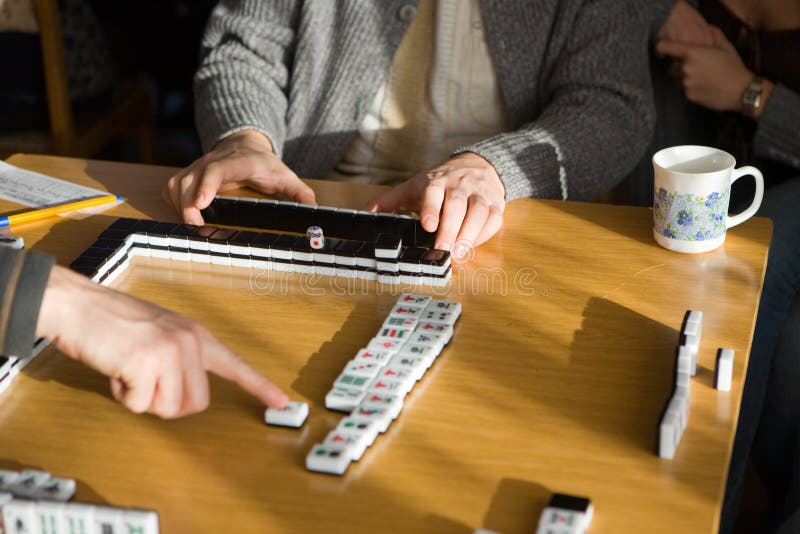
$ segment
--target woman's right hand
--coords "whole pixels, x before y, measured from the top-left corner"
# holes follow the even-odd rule
[[[273,151],[271,142],[266,136],[254,130],[242,130],[220,140],[213,149],[170,178],[163,192],[164,199],[179,212],[186,223],[200,225],[204,224],[200,211],[208,206],[218,192],[248,186],[265,194],[280,195],[294,201],[309,204],[316,204],[314,191],[300,180],[295,173],[288,168]]]
[[[685,0],[678,0],[674,5],[668,17],[657,36],[658,41],[664,40],[680,42],[688,45],[710,46],[714,44],[713,35],[703,16],[691,5]]]

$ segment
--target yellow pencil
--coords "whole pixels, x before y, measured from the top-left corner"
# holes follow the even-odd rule
[[[97,206],[123,200],[119,195],[105,195],[74,202],[33,210],[7,216],[0,216],[0,227],[6,227],[26,222],[35,221],[60,214]]]

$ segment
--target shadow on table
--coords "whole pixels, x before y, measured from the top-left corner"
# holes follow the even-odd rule
[[[482,528],[506,534],[517,532],[524,532],[531,533],[536,532],[540,515],[546,506],[552,491],[537,483],[511,478],[504,478],[500,482],[484,519]]]
[[[550,202],[547,207],[553,207],[570,216],[578,218],[616,233],[627,238],[635,240],[649,247],[660,247],[653,239],[652,226],[652,211],[642,207],[617,205],[611,206],[604,204],[592,202]]]
[[[100,505],[109,505],[109,502],[88,485],[80,480],[76,480],[76,497],[80,499],[80,502],[85,502]],[[41,466],[24,465],[17,461],[9,459],[0,458],[0,470],[21,471],[27,469],[42,470]],[[51,472],[53,476],[61,478],[72,478],[70,473],[60,472]]]
[[[320,391],[319,384],[333,381],[345,366],[348,361],[353,358],[364,345],[363,327],[359,326],[359,322],[365,317],[374,316],[369,310],[375,306],[365,302],[361,302],[356,304],[352,311],[339,330],[313,354],[309,358],[305,365],[300,370],[296,379],[292,384],[292,389],[308,399],[324,399],[325,391]],[[332,377],[328,381],[319,379],[321,377]]]

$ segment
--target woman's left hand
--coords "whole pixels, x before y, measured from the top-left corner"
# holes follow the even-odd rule
[[[717,27],[710,26],[714,41],[714,46],[697,46],[664,39],[659,41],[656,46],[657,53],[679,59],[682,64],[681,70],[683,87],[687,100],[717,111],[741,111],[741,97],[754,75],[747,69],[733,45]]]
[[[489,162],[475,153],[467,152],[453,157],[447,161],[402,183],[370,203],[366,208],[372,211],[418,210],[423,228],[430,232],[437,231],[435,248],[450,251],[456,259],[464,257],[472,247],[478,246],[492,237],[502,227],[505,202],[505,187],[497,172]]]

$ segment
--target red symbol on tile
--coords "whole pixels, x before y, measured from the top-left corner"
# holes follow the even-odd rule
[[[394,375],[397,374],[395,371],[388,369],[387,370],[384,374],[388,376]]]
[[[404,301],[409,302],[417,300],[414,297],[410,296],[406,296],[404,299]]]
[[[312,245],[315,247],[319,246],[319,242],[315,240],[316,241],[313,241]]]
[[[374,387],[376,388],[380,388],[387,387],[387,385],[386,384],[382,382],[377,382]]]
[[[364,358],[370,358],[375,356],[372,353],[366,352],[361,356]]]
[[[377,395],[373,395],[370,399],[372,401],[381,401],[382,399],[382,397]]]
[[[396,313],[405,313],[409,311],[410,310],[400,307],[398,307],[396,311],[398,312]]]
[[[344,439],[346,439],[339,435],[335,435],[332,439],[332,441],[336,442],[339,441],[344,441]]]
[[[430,324],[426,324],[424,327],[424,329],[431,329],[435,328],[434,326]]]

